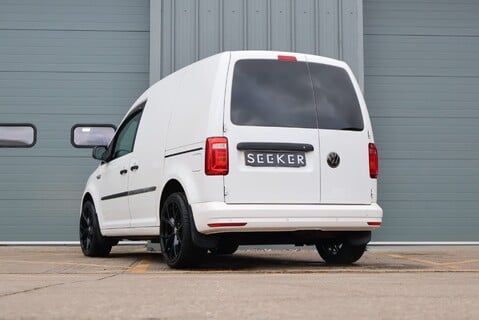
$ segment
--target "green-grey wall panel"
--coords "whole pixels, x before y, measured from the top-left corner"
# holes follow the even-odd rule
[[[151,2],[150,17],[150,49],[150,83],[154,83],[164,76],[197,60],[222,51],[233,50],[278,50],[311,53],[347,60],[362,86],[363,81],[362,0],[356,0],[200,0],[160,0]]]
[[[295,51],[309,53],[314,53],[318,52],[319,45],[317,43],[318,36],[317,33],[317,22],[315,18],[317,16],[316,1],[314,0],[294,1],[294,21],[296,22],[294,28],[294,43]]]
[[[380,157],[379,202],[383,206],[385,215],[383,227],[373,236],[373,240],[382,241],[479,241],[479,235],[479,102],[479,12],[479,3],[475,1],[382,1],[365,0],[364,5],[365,88],[366,98],[372,119]]]
[[[29,1],[0,1],[0,123],[23,122],[33,123],[37,128],[37,144],[31,149],[12,149],[0,148],[0,207],[0,241],[78,240],[78,217],[81,194],[88,175],[98,163],[90,157],[92,149],[74,149],[70,142],[70,130],[75,123],[118,123],[136,98],[148,87],[149,65],[149,0],[132,1],[122,0],[81,1],[63,0]]]
[[[219,14],[221,2],[209,0],[211,1],[198,1],[199,8],[198,11],[198,15],[205,18],[198,20],[197,31],[198,29],[198,41],[197,54],[200,59],[211,55],[217,52],[221,46],[220,43],[220,20],[221,18]]]
[[[110,31],[126,31],[130,32],[137,31],[149,31],[149,6],[145,4],[145,0],[84,0],[80,1],[44,0],[40,1],[26,0],[2,0],[0,14],[0,30],[55,30]]]
[[[475,36],[479,35],[479,29],[477,26],[477,13],[479,10],[479,2],[475,0],[465,0],[457,1],[451,0],[441,1],[437,0],[425,1],[385,0],[366,0],[364,3],[364,10],[367,11],[367,20],[365,24],[365,34],[413,35],[433,35],[445,36],[450,35],[461,36]]]
[[[243,8],[244,4],[242,1],[234,0],[226,0],[222,2],[223,4],[223,28],[221,28],[222,32],[222,41],[223,47],[218,50],[241,50],[244,46],[244,30],[243,26],[244,18],[244,13]]]

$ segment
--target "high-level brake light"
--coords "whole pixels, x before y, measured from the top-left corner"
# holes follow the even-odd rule
[[[278,56],[278,60],[282,61],[286,61],[295,62],[297,61],[297,58],[295,56],[279,55]]]

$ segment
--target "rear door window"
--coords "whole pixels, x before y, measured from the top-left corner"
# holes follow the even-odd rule
[[[341,68],[324,64],[257,59],[237,61],[234,68],[231,101],[231,122],[237,125],[310,128],[348,130],[362,130],[364,125],[359,104],[354,88],[347,72]]]
[[[301,63],[272,60],[241,60],[236,63],[234,71],[231,104],[231,121],[236,125],[317,128],[317,119],[311,82],[306,63]]]
[[[359,131],[363,130],[363,120],[360,107],[357,96],[350,78],[347,72],[342,68],[329,65],[314,63],[310,63],[309,66],[314,89],[315,99],[318,109],[319,129],[355,130]]]

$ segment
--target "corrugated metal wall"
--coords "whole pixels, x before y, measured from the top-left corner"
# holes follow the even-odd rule
[[[149,61],[149,1],[109,0],[94,1],[54,0],[1,0],[0,8],[0,122],[29,122],[35,124],[38,130],[38,143],[31,149],[0,149],[0,240],[77,240],[79,203],[86,178],[97,163],[90,157],[91,149],[74,149],[70,143],[70,129],[74,123],[117,123],[139,94],[148,87]]]
[[[361,83],[363,75],[362,20],[362,0],[356,0],[237,0],[164,0],[151,2],[152,36],[150,82],[154,82],[176,70],[200,59],[222,51],[235,50],[277,50],[292,51],[316,54],[347,60]]]
[[[403,241],[479,241],[479,21],[479,2],[474,0],[452,1],[423,0],[419,1],[365,0],[364,5],[365,77],[366,99],[371,113],[380,155],[381,176],[379,187],[379,198],[385,212],[384,227],[375,234],[374,240]]]

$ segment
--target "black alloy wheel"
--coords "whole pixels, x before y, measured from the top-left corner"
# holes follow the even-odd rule
[[[172,193],[166,200],[160,212],[160,244],[163,255],[168,265],[173,268],[185,268],[198,266],[206,252],[205,249],[197,247],[193,242],[191,235],[190,209],[185,196],[183,193]]]
[[[351,264],[359,260],[364,253],[366,249],[366,245],[352,245],[349,241],[345,240],[337,239],[329,239],[315,245],[318,252],[325,262],[329,264]]]
[[[171,201],[167,206],[166,210],[164,210],[164,214],[161,218],[161,228],[160,232],[164,245],[165,250],[164,253],[169,260],[173,260],[177,259],[181,249],[183,234],[183,224],[179,207],[177,202]]]
[[[98,257],[102,257],[106,256],[110,253],[112,246],[116,241],[111,240],[104,237],[101,234],[95,207],[91,201],[86,201],[83,206],[80,218],[79,229],[80,243],[82,251],[85,256]]]

